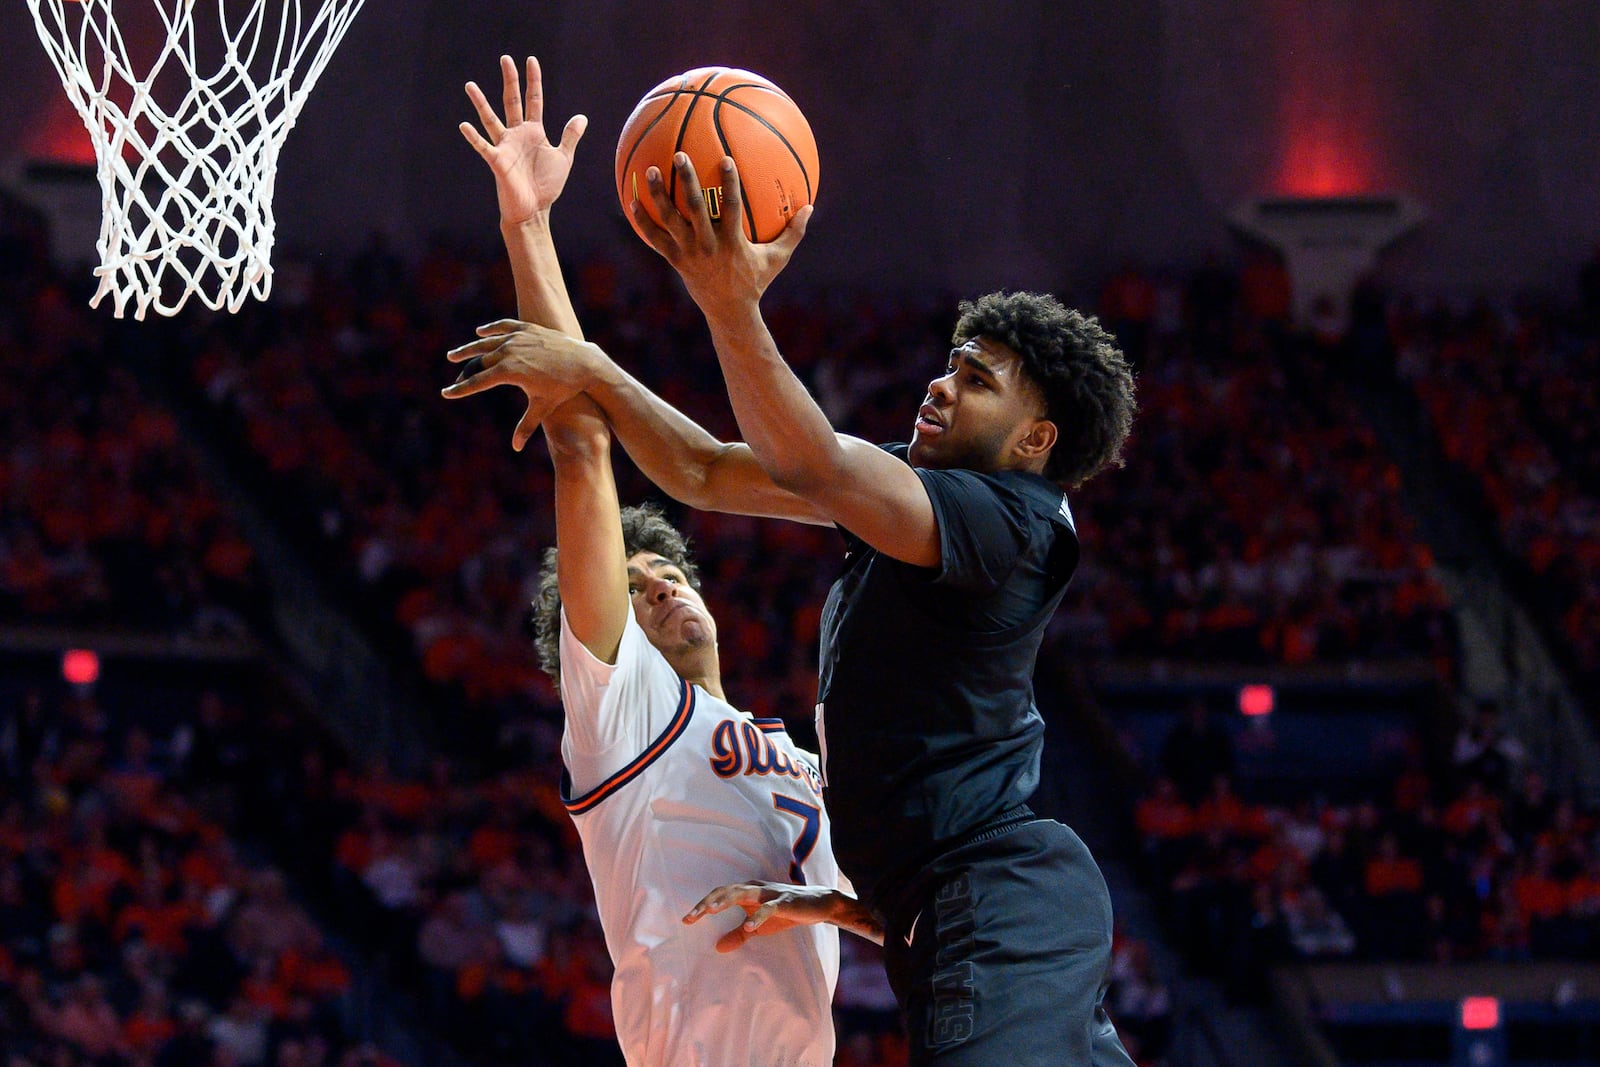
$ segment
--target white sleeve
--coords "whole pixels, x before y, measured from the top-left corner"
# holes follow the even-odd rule
[[[560,656],[561,696],[566,717],[561,750],[574,795],[583,795],[632,762],[668,727],[677,711],[682,691],[682,680],[649,641],[629,610],[614,665],[599,660],[571,632],[563,609],[560,619]]]

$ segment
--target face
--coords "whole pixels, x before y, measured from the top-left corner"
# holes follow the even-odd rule
[[[645,551],[634,555],[627,561],[628,589],[636,619],[650,641],[679,673],[686,676],[697,674],[704,657],[716,657],[716,624],[700,595],[692,586],[678,566],[656,553]]]
[[[1049,448],[1035,460],[1031,452],[1019,451],[1019,447],[1045,420],[1045,404],[1036,386],[1026,378],[1021,358],[1007,346],[981,336],[951,350],[943,375],[930,381],[925,399],[917,415],[908,457],[913,466],[934,469],[968,469],[988,472],[1009,469],[1041,469]]]

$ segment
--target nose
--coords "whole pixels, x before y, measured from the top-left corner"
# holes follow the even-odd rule
[[[928,383],[928,393],[931,398],[941,402],[950,400],[952,392],[952,382],[954,375],[954,371],[950,371],[933,379]]]
[[[654,603],[660,603],[671,596],[673,584],[660,577],[653,577],[648,580],[645,590],[645,595],[648,601]]]

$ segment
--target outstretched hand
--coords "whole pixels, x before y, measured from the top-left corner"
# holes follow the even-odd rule
[[[517,225],[547,210],[560,195],[569,175],[577,144],[587,128],[588,118],[577,114],[566,122],[559,144],[551,144],[543,125],[543,91],[541,69],[537,59],[528,56],[525,98],[514,61],[507,54],[499,57],[503,82],[503,123],[475,82],[466,83],[465,89],[483,127],[482,133],[465,121],[458,126],[466,140],[491,167],[494,173],[502,223]]]
[[[708,317],[757,306],[764,291],[785,267],[805,234],[813,209],[811,205],[803,206],[776,240],[761,244],[751,243],[744,226],[744,203],[738,172],[732,157],[724,157],[720,164],[720,218],[713,220],[701,181],[687,155],[679,151],[673,161],[679,187],[683,190],[686,211],[680,211],[667,189],[659,167],[646,168],[646,192],[663,223],[657,224],[639,198],[631,203],[632,216],[652,247],[679,273],[691,297]]]
[[[528,406],[513,434],[512,448],[520,452],[542,422],[561,404],[582,392],[594,379],[598,365],[609,358],[595,345],[540,326],[506,318],[477,328],[478,338],[447,353],[448,361],[465,364],[456,382],[442,390],[442,396],[450,400],[467,397],[504,384],[522,389]]]
[[[881,944],[883,933],[864,905],[855,898],[837,890],[824,887],[763,882],[750,882],[719,887],[708,894],[682,919],[685,924],[694,924],[706,916],[738,908],[744,912],[744,921],[717,940],[716,949],[723,953],[735,951],[753,937],[773,935],[802,925],[833,924]]]

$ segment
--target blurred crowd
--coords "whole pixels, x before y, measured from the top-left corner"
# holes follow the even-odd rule
[[[1466,306],[1401,304],[1388,315],[1396,371],[1412,389],[1446,456],[1471,476],[1542,620],[1583,692],[1594,694],[1600,681],[1600,421],[1600,255],[1582,273],[1582,303],[1521,301],[1498,306],[1482,302]]]
[[[1143,862],[1192,963],[1204,971],[1225,976],[1236,994],[1257,995],[1268,965],[1293,959],[1339,958],[1449,962],[1464,960],[1591,959],[1600,953],[1600,814],[1552,791],[1515,738],[1504,733],[1500,706],[1484,701],[1444,755],[1430,760],[1419,742],[1388,776],[1385,793],[1352,803],[1331,803],[1325,798],[1337,783],[1303,782],[1304,798],[1292,804],[1253,802],[1248,783],[1235,782],[1229,733],[1199,705],[1177,724],[1134,814]]]
[[[102,703],[93,688],[50,686],[23,690],[0,738],[0,1043],[12,1067],[399,1067],[393,1060],[347,1036],[350,972],[275,866],[248,851],[241,812],[263,799],[244,785],[251,762],[244,709],[212,690],[174,695],[157,690]]]
[[[0,378],[0,624],[74,624],[172,632],[239,634],[261,616],[264,592],[253,551],[199,469],[170,412],[150,401],[80,297],[43,265],[36,230],[0,227],[0,357],[7,371]]]
[[[1430,658],[1448,678],[1456,642],[1444,595],[1430,573],[1432,557],[1402,506],[1398,472],[1364,422],[1315,334],[1290,329],[1287,279],[1276,261],[1256,255],[1236,274],[1209,262],[1186,278],[1122,270],[1108,281],[1098,300],[1104,321],[1119,334],[1138,370],[1141,410],[1124,469],[1090,483],[1074,502],[1085,537],[1085,566],[1057,625],[1072,627],[1075,653],[1297,665],[1354,659]]]

